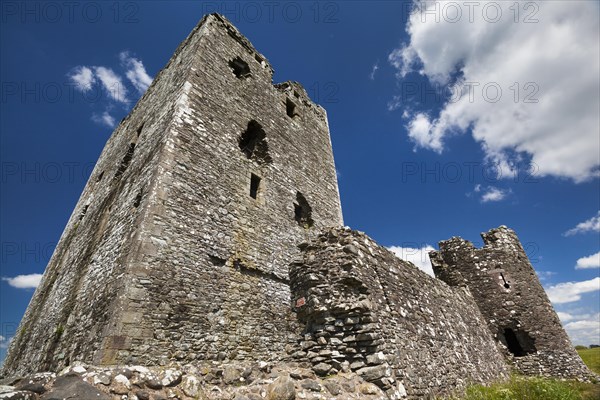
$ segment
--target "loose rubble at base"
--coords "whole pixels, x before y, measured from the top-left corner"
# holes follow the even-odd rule
[[[308,364],[279,364],[275,365],[265,362],[194,366],[190,365],[157,367],[130,366],[112,367],[93,367],[80,363],[66,368],[57,374],[53,373],[38,373],[19,378],[0,380],[0,399],[5,400],[93,400],[247,400],[340,400],[363,399],[369,400],[388,399],[383,391],[376,385],[364,380],[353,372],[341,372],[335,376],[319,377],[310,369]]]

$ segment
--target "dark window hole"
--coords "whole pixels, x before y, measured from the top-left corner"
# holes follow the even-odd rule
[[[101,181],[104,175],[104,171],[102,171],[96,178],[96,182],[97,182]]]
[[[244,79],[250,76],[250,69],[248,64],[239,57],[236,57],[236,58],[230,61],[229,62],[229,66],[232,70],[236,77],[240,79]]]
[[[261,178],[254,174],[251,174],[250,191],[250,195],[252,198],[257,199],[258,194],[260,186]]]
[[[500,337],[501,341],[505,344],[509,351],[516,357],[520,357],[525,356],[529,354],[535,353],[537,351],[534,343],[535,341],[527,332],[518,330],[514,330],[510,328],[506,328],[501,332]]]
[[[256,161],[260,164],[266,163],[270,163],[272,160],[270,156],[265,132],[260,124],[254,120],[251,120],[248,124],[247,128],[240,137],[238,143],[239,147],[248,159],[252,159]]]
[[[128,150],[120,164],[118,169],[114,177],[116,179],[120,178],[121,176],[125,171],[128,167],[133,157],[133,156],[135,149],[136,144],[134,143],[130,143]]]
[[[141,203],[142,197],[142,192],[140,191],[137,195],[134,201],[133,207],[138,208]]]
[[[221,267],[225,265],[226,264],[226,260],[220,257],[212,255],[209,255],[209,258],[212,264],[215,266]]]
[[[308,202],[302,193],[297,192],[296,198],[296,202],[294,204],[294,218],[299,225],[307,229],[313,226],[314,222],[312,218],[312,209]]]
[[[293,102],[288,98],[286,98],[286,112],[289,117],[292,118],[296,117],[298,115],[296,111],[297,107],[294,102]]]
[[[79,216],[79,221],[81,221],[83,219],[87,212],[89,205],[90,204],[86,204],[83,208]]]
[[[137,137],[139,137],[141,134],[143,130],[145,122],[143,123],[139,126],[139,127],[136,132],[137,133]]]

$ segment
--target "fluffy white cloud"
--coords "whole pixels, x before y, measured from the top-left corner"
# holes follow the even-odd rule
[[[42,278],[42,274],[30,274],[28,275],[19,275],[11,278],[9,277],[2,277],[2,280],[7,282],[10,286],[21,289],[36,288],[39,284]]]
[[[388,247],[388,249],[394,253],[397,257],[401,259],[412,263],[418,268],[429,275],[433,277],[434,275],[433,269],[429,257],[429,252],[435,250],[431,245],[426,245],[420,248],[407,247],[395,246]]]
[[[83,66],[79,66],[74,68],[68,76],[73,83],[75,84],[75,88],[83,92],[86,92],[92,89],[92,86],[95,81],[94,77],[93,72],[90,68]]]
[[[579,259],[578,258],[575,269],[582,269],[599,268],[600,266],[600,252],[597,253],[586,257],[583,257]]]
[[[418,146],[439,152],[443,150],[445,138],[454,133],[472,132],[473,137],[481,144],[488,161],[509,166],[531,156],[532,172],[539,176],[556,176],[581,181],[600,176],[600,154],[599,116],[600,55],[597,40],[599,33],[598,15],[600,3],[587,1],[577,2],[556,1],[536,2],[525,10],[525,3],[483,1],[470,9],[463,3],[451,2],[460,7],[462,15],[457,19],[455,10],[446,9],[447,2],[417,2],[426,6],[428,14],[417,12],[411,14],[406,28],[411,41],[389,54],[389,62],[397,68],[400,78],[413,70],[426,75],[433,84],[450,85],[452,98],[444,104],[438,116],[431,117],[421,112],[413,115],[408,125],[409,136]]]
[[[506,196],[507,192],[501,189],[494,187],[488,187],[481,197],[481,201],[485,203],[488,202],[495,202],[503,200]]]
[[[546,289],[548,296],[553,303],[558,304],[572,302],[580,300],[582,294],[594,292],[600,290],[600,277],[597,277],[590,280],[578,282],[566,282],[557,284]]]
[[[566,323],[564,326],[571,339],[574,344],[590,345],[591,344],[600,344],[600,314],[593,315],[588,315],[579,317],[577,316],[573,317],[571,322]]]
[[[559,318],[563,324],[574,319],[574,316],[571,314],[570,313],[557,311],[557,314]]]
[[[510,190],[506,190],[498,188],[493,186],[489,186],[485,187],[479,184],[477,184],[474,189],[474,193],[481,196],[480,200],[483,203],[500,201],[506,198],[506,197],[510,192]],[[467,193],[467,196],[470,197],[473,193]]]
[[[579,233],[596,232],[600,232],[600,210],[597,215],[585,221],[578,224],[573,228],[564,233],[565,236],[571,236]]]
[[[115,101],[127,104],[129,101],[127,98],[127,90],[125,86],[122,81],[121,77],[116,74],[112,69],[101,66],[94,68],[95,73],[105,90],[109,93],[110,97]]]
[[[138,91],[140,93],[144,93],[149,86],[152,82],[152,78],[148,75],[144,66],[142,62],[138,59],[131,56],[129,52],[125,51],[120,53],[119,57],[123,66],[127,69],[126,76],[133,85]]]
[[[442,143],[443,131],[432,126],[430,119],[425,113],[417,113],[411,120],[407,127],[409,136],[416,145],[415,152],[417,147],[421,147],[428,148],[438,153],[442,153],[443,147]]]
[[[110,115],[107,111],[106,111],[99,115],[97,114],[92,114],[92,120],[97,123],[102,124],[108,127],[113,128],[115,125],[115,121],[114,117]]]

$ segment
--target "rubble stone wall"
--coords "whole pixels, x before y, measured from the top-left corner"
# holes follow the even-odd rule
[[[118,345],[121,339],[107,339],[115,329],[115,319],[120,317],[120,305],[127,280],[128,267],[140,245],[139,237],[147,205],[155,187],[160,158],[173,117],[173,111],[184,83],[185,71],[176,65],[190,57],[187,39],[183,42],[165,68],[158,75],[144,95],[126,118],[121,121],[107,142],[65,228],[10,346],[2,371],[3,375],[15,375],[38,371],[56,370],[78,360],[92,362],[102,347]]]
[[[273,85],[271,65],[225,18],[210,14],[193,30],[127,118],[122,121],[108,141],[65,230],[25,316],[4,367],[5,375],[57,369],[77,360],[102,365],[133,363],[162,366],[169,361],[188,362],[199,360],[276,360],[284,358],[297,346],[298,324],[289,307],[288,265],[298,250],[296,244],[314,236],[323,227],[343,224],[326,112],[309,99],[301,85],[294,82]]]
[[[345,370],[351,370],[388,391],[389,397],[399,397],[406,393],[411,398],[448,393],[475,382],[487,382],[507,376],[507,366],[468,290],[450,287],[444,283],[425,274],[410,263],[401,260],[388,250],[379,246],[364,234],[344,228],[327,230],[315,240],[302,244],[302,255],[293,263],[290,272],[292,296],[297,314],[304,327],[301,356],[308,357],[318,375],[326,375]]]
[[[528,258],[515,232],[504,226],[482,233],[484,246],[478,249],[470,242],[458,237],[439,242],[440,251],[429,253],[436,276],[454,287],[467,287],[472,294],[492,334],[503,350],[508,360],[522,373],[530,375],[543,375],[561,378],[586,378],[591,374],[573,347]]]

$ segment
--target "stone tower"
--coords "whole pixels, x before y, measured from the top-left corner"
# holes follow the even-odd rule
[[[4,365],[5,376],[63,367],[77,360],[97,364],[143,363],[160,364],[169,360],[282,360],[297,342],[298,326],[290,307],[288,265],[298,251],[297,244],[311,238],[325,226],[342,226],[342,215],[326,114],[323,108],[313,103],[299,83],[272,84],[273,70],[266,59],[226,19],[216,14],[205,17],[184,41],[128,116],[120,123],[108,141],[66,227],[15,336]]]
[[[506,356],[519,371],[528,375],[543,375],[556,377],[575,378],[588,376],[589,372],[576,352],[563,328],[557,315],[537,277],[535,272],[515,232],[503,226],[482,234],[485,247],[478,249],[470,242],[458,237],[438,243],[440,250],[429,253],[436,277],[453,286],[465,286],[469,288],[494,337],[504,351]]]

